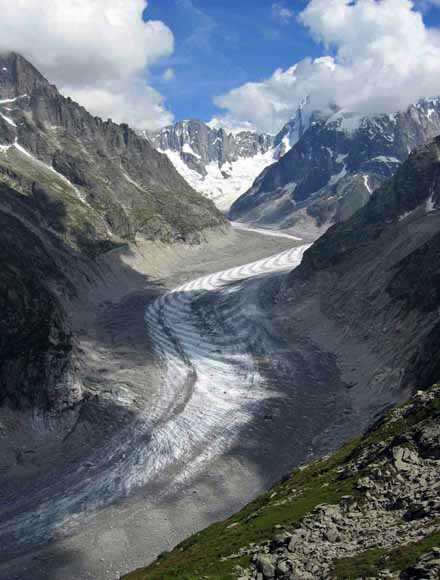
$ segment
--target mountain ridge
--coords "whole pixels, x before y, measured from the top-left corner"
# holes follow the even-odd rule
[[[251,188],[232,205],[229,213],[230,219],[250,221],[258,224],[309,230],[314,232],[315,237],[332,224],[346,219],[367,202],[373,190],[394,174],[411,150],[432,138],[440,132],[440,99],[423,99],[405,111],[390,115],[382,115],[371,118],[340,111],[321,118],[315,115],[310,126],[299,141],[280,160],[264,170],[255,181]]]
[[[0,140],[2,144],[0,159],[0,171],[11,184],[18,183],[22,189],[31,192],[34,183],[38,184],[38,173],[61,180],[69,191],[83,206],[83,211],[76,205],[90,231],[85,237],[96,237],[97,241],[114,236],[124,239],[133,239],[139,233],[150,239],[159,238],[163,240],[182,239],[191,231],[224,224],[224,220],[211,204],[194,192],[177,172],[165,156],[160,154],[126,125],[116,125],[111,120],[105,121],[91,115],[82,107],[59,93],[31,64],[18,55],[12,53],[0,57]],[[170,194],[175,196],[174,204],[181,204],[179,213],[167,210],[173,205],[168,201]],[[14,179],[14,171],[19,165],[24,171]],[[197,225],[197,212],[202,220]]]

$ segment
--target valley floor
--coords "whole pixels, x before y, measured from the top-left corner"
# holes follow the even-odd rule
[[[294,349],[277,333],[267,317],[264,303],[276,278],[299,263],[303,248],[299,240],[238,228],[229,233],[216,233],[208,242],[196,248],[140,244],[138,250],[108,254],[99,266],[100,288],[86,282],[74,308],[74,324],[79,340],[84,380],[89,396],[80,413],[60,428],[56,423],[36,426],[36,418],[29,418],[30,427],[22,431],[21,440],[4,434],[1,458],[5,508],[0,515],[0,539],[3,544],[0,577],[10,580],[108,580],[151,561],[158,553],[169,549],[191,533],[233,513],[283,475],[291,467],[333,449],[359,430],[366,419],[353,414],[335,359],[305,341]],[[36,546],[49,537],[51,541],[45,549]]]

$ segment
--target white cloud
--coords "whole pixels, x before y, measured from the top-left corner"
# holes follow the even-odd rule
[[[91,108],[92,112],[106,117],[110,113],[115,121],[144,127],[171,122],[172,116],[164,107],[161,96],[143,81],[148,75],[148,67],[161,58],[172,54],[174,41],[172,32],[160,21],[142,21],[142,14],[147,5],[145,0],[0,0],[1,27],[0,50],[14,50],[27,58],[66,94],[78,99],[80,103]]]
[[[173,68],[167,68],[164,72],[162,76],[163,80],[166,81],[170,81],[174,79],[175,77],[175,73]]]
[[[277,2],[272,4],[272,19],[279,21],[284,24],[286,24],[292,20],[293,20],[295,15],[293,10],[289,9],[283,4]]]
[[[409,0],[311,0],[299,17],[300,22],[309,29],[315,40],[323,43],[327,57],[318,59],[306,59],[285,70],[276,70],[270,78],[260,82],[246,84],[218,97],[215,101],[218,106],[227,110],[222,118],[230,125],[250,123],[258,130],[274,132],[292,116],[300,102],[309,94],[312,106],[326,107],[330,102],[359,113],[369,114],[394,111],[403,108],[422,97],[440,94],[440,30],[425,27],[421,13],[414,9],[414,3]]]

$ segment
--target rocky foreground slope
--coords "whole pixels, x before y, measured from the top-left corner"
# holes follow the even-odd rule
[[[374,424],[377,410],[417,393],[410,402],[387,415],[360,439],[348,444],[336,455],[300,468],[229,520],[215,525],[185,541],[168,554],[162,554],[152,566],[128,576],[128,580],[203,578],[281,579],[288,580],[382,578],[407,579],[439,577],[440,557],[440,387],[429,388],[440,379],[438,349],[440,332],[439,311],[440,233],[440,137],[412,153],[393,178],[374,192],[366,206],[347,221],[333,227],[305,253],[302,265],[268,289],[264,301],[276,334],[302,366],[310,360],[301,353],[312,352],[322,365],[336,364],[351,417],[359,417],[359,425]],[[317,388],[311,377],[310,393]]]
[[[280,159],[261,173],[248,191],[235,201],[229,212],[231,219],[288,227],[297,227],[298,231],[309,229],[313,232],[321,232],[332,224],[346,220],[367,202],[373,190],[394,174],[412,150],[436,136],[440,131],[440,99],[425,99],[394,115],[383,115],[373,118],[357,116],[345,111],[338,111],[331,115],[322,113],[313,115],[309,127],[295,145]]]
[[[438,579],[440,572],[440,385],[420,392],[408,402],[390,412],[363,437],[349,443],[334,455],[296,469],[263,495],[228,520],[214,525],[183,542],[171,552],[162,554],[150,567],[125,576],[126,580],[217,579],[238,578],[242,580],[298,580],[384,578],[405,580],[416,579]]]

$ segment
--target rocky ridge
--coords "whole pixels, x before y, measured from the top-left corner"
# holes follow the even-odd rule
[[[307,229],[320,233],[331,224],[346,220],[367,202],[372,192],[394,174],[413,149],[436,136],[440,131],[440,99],[425,99],[394,115],[382,115],[372,118],[357,116],[345,111],[337,111],[332,114],[314,114],[310,126],[295,145],[277,162],[263,171],[257,178],[251,188],[232,205],[229,214],[232,219],[301,229]]]
[[[0,174],[2,181],[37,202],[41,206],[42,220],[49,213],[52,226],[70,242],[81,248],[97,253],[109,247],[105,240],[118,243],[122,240],[133,241],[137,235],[149,239],[196,241],[203,229],[221,225],[225,222],[213,205],[194,191],[176,171],[167,158],[159,153],[126,125],[120,125],[94,117],[72,100],[64,97],[28,62],[18,54],[0,55]]]

